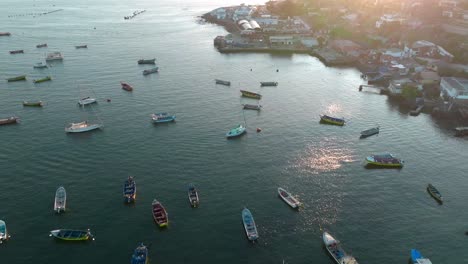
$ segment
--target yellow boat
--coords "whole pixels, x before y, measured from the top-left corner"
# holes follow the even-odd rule
[[[320,115],[321,122],[322,122],[335,125],[342,126],[345,124],[345,120],[342,118],[337,118],[325,115]]]
[[[370,165],[376,166],[387,167],[399,168],[403,167],[403,162],[402,160],[395,157],[392,154],[388,153],[383,153],[385,154],[380,154],[368,156],[366,159],[367,164]]]

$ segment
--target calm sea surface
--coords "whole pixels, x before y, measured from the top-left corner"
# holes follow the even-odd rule
[[[6,220],[12,239],[0,247],[0,263],[128,263],[133,250],[140,241],[150,245],[151,263],[282,263],[333,263],[322,247],[321,230],[328,228],[360,262],[386,264],[407,263],[411,248],[416,248],[435,263],[468,263],[467,237],[468,163],[467,140],[453,137],[452,128],[463,123],[435,119],[425,113],[415,118],[385,96],[356,90],[362,82],[358,70],[350,68],[329,68],[309,55],[220,54],[212,46],[214,36],[226,33],[222,27],[198,22],[197,16],[219,6],[241,4],[237,1],[169,0],[76,1],[2,0],[0,7],[0,31],[11,31],[12,37],[0,37],[0,117],[16,115],[21,118],[21,124],[0,127],[0,219]],[[363,168],[363,158],[371,153],[389,151],[403,158],[407,165],[401,170],[371,170]],[[92,229],[97,241],[86,243],[61,243],[49,237],[49,231],[57,228]],[[245,206],[252,210],[259,229],[260,239],[255,245],[247,242],[241,223],[241,210]],[[105,128],[88,134],[66,135],[63,128],[69,123],[85,120],[103,120]],[[170,225],[165,231],[157,228],[151,217],[151,202],[155,197],[162,202],[169,213]],[[135,206],[124,206],[121,191],[123,182],[128,175],[134,175],[138,185],[138,197]],[[275,195],[279,185],[300,196],[305,206],[301,213],[292,210]],[[239,98],[241,88],[263,94],[263,111],[241,111],[241,103],[254,103],[251,99]],[[57,217],[52,210],[55,191],[62,184],[68,192],[68,212]],[[32,69],[32,64],[44,60],[45,52],[61,51],[66,59],[45,70]],[[155,126],[150,121],[150,113],[165,111],[177,114],[177,123]],[[142,77],[144,67],[135,63],[139,58],[157,58],[160,73]],[[194,182],[200,191],[201,207],[190,209],[186,193],[187,183]],[[321,125],[318,121],[322,112],[348,119],[345,127]],[[225,140],[224,133],[245,120],[249,132],[237,140]],[[446,201],[441,207],[424,190],[432,182],[442,193]],[[91,108],[79,109],[76,101],[82,96],[95,96],[99,102]],[[359,141],[359,132],[379,124],[381,134]],[[22,108],[22,100],[43,100],[48,104],[42,108]],[[3,79],[27,73],[29,81],[8,83]],[[119,81],[127,81],[136,88],[132,93],[121,90]],[[31,80],[51,74],[53,81],[34,85]],[[232,87],[214,85],[214,78],[231,80]],[[259,81],[279,81],[278,87],[259,87]],[[122,18],[143,8],[146,12],[129,21]],[[29,15],[56,9],[62,11],[43,16]],[[24,49],[26,54],[10,55],[8,50]],[[49,48],[35,49],[39,43],[47,43]],[[79,44],[88,44],[88,49],[74,49]],[[254,132],[257,127],[264,129],[261,133]]]

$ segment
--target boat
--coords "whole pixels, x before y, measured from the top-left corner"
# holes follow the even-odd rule
[[[455,130],[455,136],[461,137],[467,135],[468,135],[468,127],[456,127]]]
[[[20,76],[9,78],[7,78],[7,81],[10,82],[21,81],[26,80],[26,75],[20,75]]]
[[[242,94],[242,96],[250,98],[259,99],[261,99],[262,95],[261,95],[257,93],[252,92],[244,90],[240,90],[240,91]]]
[[[158,67],[154,67],[154,68],[144,70],[143,73],[143,75],[148,75],[153,73],[157,73],[159,70],[159,68]]]
[[[36,48],[42,48],[47,47],[47,44],[45,43],[41,44],[36,45]]]
[[[4,125],[17,123],[19,122],[19,118],[14,116],[6,118],[4,118],[0,119],[0,125]]]
[[[199,198],[198,193],[194,185],[192,184],[190,184],[188,188],[188,198],[190,203],[192,207],[198,207],[199,203]]]
[[[250,211],[249,209],[245,208],[242,211],[242,220],[247,237],[249,241],[254,241],[258,239],[259,237],[257,229],[253,216]]]
[[[10,238],[10,237],[7,230],[6,223],[2,220],[0,220],[0,244],[4,242],[2,241],[5,241]]]
[[[148,249],[147,245],[146,247],[143,243],[140,243],[134,251],[134,252],[131,259],[131,264],[148,264],[149,262]]]
[[[419,251],[415,249],[411,249],[411,263],[416,264],[432,264],[432,262],[428,259],[423,257]]]
[[[136,197],[136,183],[133,178],[132,176],[129,176],[127,180],[125,180],[123,190],[123,195],[125,199],[126,203],[130,203],[135,201]]]
[[[218,84],[229,86],[231,85],[231,82],[230,81],[226,81],[218,79],[215,79],[215,83]]]
[[[79,45],[74,47],[77,49],[87,48],[87,45]]]
[[[65,128],[65,132],[70,133],[79,133],[86,132],[98,129],[104,126],[102,124],[94,123],[96,124],[91,124],[86,121],[82,121],[84,122],[75,123],[71,123]]]
[[[63,60],[63,55],[59,52],[54,52],[47,54],[47,55],[45,59],[46,61],[50,61]]]
[[[34,83],[40,83],[52,80],[51,76],[46,76],[46,77],[38,79],[33,80]]]
[[[361,134],[360,138],[365,138],[379,133],[379,127],[375,127],[370,129],[369,129],[362,131],[361,130]]]
[[[155,199],[154,199],[152,203],[152,212],[154,221],[160,226],[158,227],[166,227],[168,224],[168,215],[165,209],[160,202]]]
[[[56,229],[58,230],[54,230],[50,231],[50,235],[48,236],[52,236],[58,239],[68,241],[85,241],[91,239],[95,240],[89,229],[85,230],[81,230],[61,229]]]
[[[403,163],[404,163],[401,159],[397,158],[393,155],[389,153],[385,153],[381,154],[378,154],[369,156],[365,159],[368,165],[372,165],[386,167],[395,167],[399,168],[403,167]]]
[[[24,50],[13,50],[8,52],[11,54],[20,54],[24,53]]]
[[[95,98],[87,97],[83,97],[85,98],[81,98],[78,102],[78,104],[82,106],[87,105],[94,103],[97,103],[97,100]]]
[[[260,82],[261,86],[277,86],[278,84],[278,82]]]
[[[23,106],[41,107],[45,104],[41,101],[23,101]]]
[[[9,32],[0,32],[0,36],[9,36],[12,34]]]
[[[122,89],[128,91],[133,91],[133,87],[127,83],[123,82],[120,82],[121,84]]]
[[[176,117],[175,115],[169,115],[168,113],[165,112],[161,113],[156,113],[151,115],[153,123],[164,123],[171,122],[175,121]]]
[[[323,122],[329,124],[335,125],[342,126],[346,123],[345,122],[344,118],[339,118],[333,117],[326,115],[320,115],[321,122]]]
[[[261,110],[262,106],[258,104],[257,105],[249,104],[243,104],[243,109],[250,110],[257,110],[257,111]]]
[[[66,208],[66,191],[64,187],[60,186],[56,191],[54,203],[54,210],[56,213],[65,212]]]
[[[40,69],[47,68],[49,67],[47,65],[42,63],[43,62],[38,62],[40,63],[36,63],[33,67],[34,68]]]
[[[232,138],[240,136],[246,132],[246,127],[242,125],[238,125],[238,126],[232,129],[228,132],[226,133],[226,137],[228,138]]]
[[[155,64],[155,58],[153,59],[142,59],[138,60],[138,64]]]
[[[439,202],[442,203],[443,201],[442,195],[440,193],[432,184],[428,184],[427,189],[427,190],[431,196]]]
[[[299,209],[301,206],[301,204],[298,199],[297,199],[284,189],[280,187],[278,189],[278,194],[282,200],[288,204],[288,205],[294,209]]]
[[[350,255],[349,255],[343,250],[339,241],[337,240],[327,232],[323,232],[323,241],[326,248],[329,253],[333,258],[337,264],[358,264],[358,263],[355,258]]]

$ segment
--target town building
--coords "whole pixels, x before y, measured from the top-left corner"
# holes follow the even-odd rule
[[[441,96],[449,99],[453,101],[458,104],[468,105],[468,79],[463,78],[449,77],[442,77],[440,82]]]

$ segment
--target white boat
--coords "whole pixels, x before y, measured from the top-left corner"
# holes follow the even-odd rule
[[[82,99],[78,100],[78,104],[83,105],[81,106],[88,105],[93,103],[97,103],[97,100],[94,98],[88,97],[84,97],[86,98],[80,98]]]
[[[49,68],[48,67],[47,65],[42,63],[43,62],[38,62],[40,63],[35,63],[37,64],[33,65],[33,68],[41,69],[45,68]]]
[[[329,253],[333,258],[337,264],[358,264],[358,263],[355,258],[350,255],[349,255],[342,249],[339,241],[337,240],[327,232],[323,232],[323,241],[326,248]]]
[[[298,199],[297,199],[284,189],[280,187],[278,189],[278,194],[282,200],[286,202],[288,205],[294,209],[299,209],[301,205],[301,204]]]
[[[62,212],[61,211],[65,212],[66,208],[66,191],[64,187],[60,186],[56,191],[54,203],[54,211],[58,213]]]
[[[82,121],[84,122],[75,123],[71,123],[65,128],[65,132],[70,133],[78,133],[90,131],[104,127],[102,126],[104,125],[95,123],[96,124],[91,124],[86,121]]]
[[[10,235],[9,237],[8,233],[6,226],[6,223],[2,220],[0,220],[0,245],[4,241],[10,238]]]
[[[249,209],[245,208],[242,211],[242,219],[244,227],[247,237],[249,241],[254,241],[258,239],[259,237],[257,229],[253,216],[250,211]]]
[[[63,60],[63,55],[59,52],[54,52],[47,54],[45,61],[46,59],[46,61]]]

